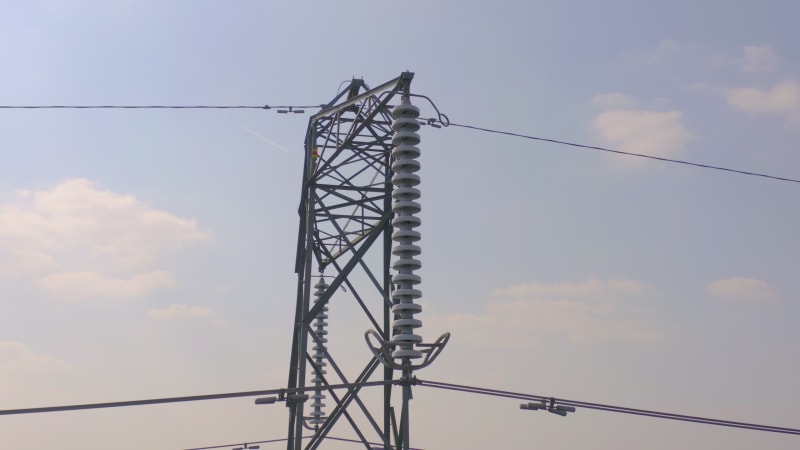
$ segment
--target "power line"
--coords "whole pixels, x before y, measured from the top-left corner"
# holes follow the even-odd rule
[[[0,109],[260,109],[267,110],[280,108],[290,110],[287,112],[295,112],[295,110],[325,107],[322,105],[279,105],[275,106],[271,105],[0,105]]]
[[[588,149],[679,164],[752,176],[787,182],[800,183],[800,179],[796,179],[706,164],[636,153],[596,146],[582,144],[506,131],[450,122],[446,115],[440,113],[437,108],[438,119],[426,119],[425,124],[439,128],[452,126],[503,135]],[[259,109],[266,110],[277,109],[279,113],[302,113],[304,109],[317,108],[323,108],[327,105],[187,105],[0,105],[0,109]],[[429,101],[433,104],[431,100],[425,97]]]
[[[257,441],[249,441],[245,443],[236,442],[238,443],[201,447],[196,447],[185,449],[186,450],[211,450],[223,448],[228,448],[240,445],[248,444],[264,444],[282,442],[288,441],[288,438],[279,438],[281,439],[276,439]],[[326,436],[325,439],[344,442],[363,444],[363,441],[354,439]],[[372,442],[368,442],[370,445],[383,447],[384,443]],[[422,450],[424,449],[411,447],[410,450]],[[311,438],[309,437],[304,437],[304,439]]]
[[[127,401],[69,405],[0,410],[0,416],[68,411],[111,408],[160,404],[200,401],[270,395],[279,395],[278,400],[285,400],[286,394],[297,394],[315,390],[314,386],[301,388],[287,389],[277,389],[239,392],[175,397],[148,399]],[[356,387],[383,386],[390,384],[398,384],[400,381],[378,381],[329,385],[324,388],[329,389],[347,389]]]
[[[593,150],[608,152],[627,156],[631,156],[656,160],[660,161],[686,165],[709,169],[717,170],[745,175],[761,177],[774,180],[785,181],[796,183],[800,183],[800,179],[795,179],[775,176],[767,174],[753,172],[687,161],[654,156],[606,148],[575,143],[553,139],[521,134],[517,133],[486,128],[476,126],[440,121],[444,127],[451,126],[465,128],[485,132],[511,136],[526,139],[559,144]]]
[[[685,415],[572,400],[522,393],[426,380],[416,380],[420,386],[477,394],[524,400],[553,401],[563,405],[612,412],[713,425],[780,433],[800,435],[800,429],[764,425]],[[279,395],[284,401],[287,394],[296,394],[314,390],[314,386],[304,388],[264,390],[150,399],[127,401],[68,405],[4,410],[0,410],[0,416],[67,411],[110,408],[211,400],[269,395]],[[325,389],[347,389],[357,387],[384,386],[391,384],[402,384],[403,380],[390,380],[330,385]],[[204,447],[208,449],[219,447]]]
[[[440,382],[418,380],[418,385],[441,389],[485,395],[524,400],[549,401],[556,402],[561,405],[611,412],[690,422],[759,431],[800,435],[800,429],[787,428],[756,424],[677,414],[594,403],[564,399],[521,393]]]
[[[202,447],[195,447],[184,450],[210,450],[224,448],[229,448],[240,445],[247,444],[263,444],[280,442],[284,442],[288,440],[288,438],[280,438],[276,439],[257,441],[249,441],[245,443],[237,442],[237,443],[221,445],[210,446]]]
[[[773,426],[670,413],[565,399],[486,388],[425,380],[415,380],[421,386],[477,394],[524,400],[549,401],[556,402],[561,405],[612,412],[713,425],[796,435],[800,435],[800,429]],[[0,415],[12,415],[81,410],[187,402],[269,395],[278,395],[285,398],[286,394],[295,394],[315,390],[314,386],[304,388],[263,390],[201,395],[87,404],[83,404],[4,410],[0,410]],[[329,385],[325,389],[347,389],[357,387],[384,386],[391,384],[402,384],[403,380],[391,380],[387,381],[378,381]],[[219,448],[226,446],[215,446],[191,449],[196,450]],[[261,442],[279,442],[277,440]]]

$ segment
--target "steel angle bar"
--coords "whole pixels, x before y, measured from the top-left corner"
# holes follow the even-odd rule
[[[375,166],[382,164],[382,152],[373,155],[368,150],[353,148],[347,149],[353,152],[351,156],[338,162],[336,166],[330,166],[329,172],[321,173],[317,173],[317,180],[326,176],[333,177],[334,173],[339,176],[342,184],[348,185],[356,185],[351,181],[371,168],[376,170],[377,172],[381,172],[380,168]],[[351,168],[347,167],[358,163],[364,163],[365,166],[351,175],[345,175],[342,171],[343,168]]]
[[[370,113],[355,129],[356,136],[361,130],[369,125],[371,119],[380,112],[382,108],[386,108],[390,100],[393,98],[394,92],[392,92],[392,95],[387,95],[385,99],[373,110]],[[321,171],[325,170],[332,160],[336,159],[339,155],[354,137],[351,135],[346,138],[340,145],[338,145],[333,155],[322,164]]]
[[[384,218],[380,215],[371,215],[363,214],[359,216],[354,216],[350,214],[332,214],[324,202],[320,201],[318,203],[322,208],[317,215],[319,218],[315,225],[315,242],[324,242],[335,239],[341,249],[347,249],[355,247],[356,241],[351,241],[348,236],[354,236],[359,241],[363,240],[362,234],[379,233],[384,230],[376,225]],[[352,230],[348,231],[338,224],[338,220],[343,220],[347,220],[346,225],[354,222],[360,225],[360,229]],[[322,231],[327,237],[323,238],[318,235]],[[324,228],[319,225],[328,224]],[[384,214],[382,211],[376,211],[380,214]],[[332,227],[335,233],[330,231]],[[322,265],[322,260],[318,262]]]
[[[342,411],[342,413],[350,424],[355,433],[356,433],[363,442],[367,442],[367,439],[362,432],[360,428],[348,411],[346,409]],[[327,389],[325,390],[330,394],[332,399],[338,403],[340,400],[333,390]],[[316,372],[318,368],[311,357],[307,354],[307,359],[309,363],[313,366]],[[324,384],[328,384],[325,379],[324,375],[318,373],[318,375]],[[319,427],[315,432],[315,433],[319,433]]]
[[[400,76],[383,84],[354,97],[352,97],[345,101],[337,105],[326,108],[315,114],[309,119],[313,122],[321,118],[330,115],[356,103],[377,93],[391,89],[395,89],[400,85],[400,81],[404,79],[405,74]],[[363,80],[361,85],[363,87]]]
[[[306,448],[311,449],[316,448],[332,427],[338,420],[352,401],[354,396],[360,391],[360,387],[353,389],[349,389],[337,403],[337,405],[320,428],[319,432],[312,438],[312,440]],[[369,378],[376,368],[380,366],[380,362],[373,358],[360,374],[354,384],[358,383]]]
[[[369,320],[375,328],[377,330],[382,330],[382,327],[378,325],[377,321],[359,294],[357,289],[353,285],[347,277],[345,277],[344,282],[351,294],[364,312]],[[363,261],[359,260],[359,261],[367,275],[375,285],[378,291],[383,294],[383,286],[380,286],[372,272],[364,263]],[[336,270],[341,273],[341,269],[335,259],[331,259],[331,262]],[[390,307],[392,302],[384,302],[384,304]],[[308,319],[313,320],[313,317]]]
[[[356,252],[356,255],[347,262],[338,276],[332,281],[325,294],[321,297],[319,302],[309,311],[309,314],[316,315],[326,302],[327,303],[332,295],[341,285],[345,277],[350,273],[372,244],[377,238],[380,233],[371,233],[365,240],[364,244],[362,244]],[[391,213],[385,215],[376,227],[380,229],[387,225],[391,218]],[[304,320],[304,326],[309,323]]]
[[[367,407],[362,400],[358,397],[357,393],[353,393],[353,399],[359,408],[370,423],[370,424],[380,437],[383,435],[382,431]],[[325,377],[317,372],[319,368],[314,362],[310,355],[307,355],[308,361],[319,375],[324,385],[327,385],[328,383]],[[332,397],[336,397],[336,394],[334,390],[329,391]],[[349,417],[348,413],[346,410],[342,413]],[[346,382],[343,375],[339,376]],[[334,398],[338,402],[338,398]]]
[[[376,187],[368,186],[364,187],[352,186],[339,186],[335,185],[318,183],[314,186],[318,189],[326,191],[334,189],[339,190],[356,190],[366,192],[385,192],[385,188],[381,187]]]
[[[376,201],[383,200],[384,195],[365,197],[357,199],[350,198],[335,191],[330,191],[324,190],[326,195],[320,197],[321,200],[330,197],[335,197],[344,201],[340,203],[328,203],[326,209],[330,210],[354,206],[366,209],[381,216],[383,212],[382,208],[376,206]],[[352,214],[349,215],[356,219],[360,217],[360,215]]]
[[[382,287],[380,283],[374,278],[374,276],[367,266],[363,259],[357,258],[359,263],[371,279],[374,284],[380,293],[382,291]],[[332,225],[336,228],[340,235],[346,237],[347,233],[339,227],[337,223],[333,222],[332,221]],[[374,227],[372,233],[388,232],[388,229],[384,228]],[[354,249],[354,242],[347,240],[347,248]]]
[[[367,316],[368,320],[372,323],[376,330],[381,330],[382,328],[378,324],[372,313],[366,305],[361,297],[358,293],[356,289],[349,280],[345,277],[344,282],[359,305]],[[338,263],[333,262],[335,268],[339,270]]]
[[[381,327],[377,325],[377,322],[372,313],[368,308],[354,286],[352,284],[346,276],[343,281],[350,291],[353,296],[364,312],[367,316],[368,320],[374,325],[377,330],[381,330]],[[334,262],[334,268],[341,273],[340,267]],[[316,316],[312,317],[309,317],[309,321],[313,320]],[[310,316],[314,311],[309,311]],[[368,275],[372,275],[369,272]],[[381,289],[378,290],[381,292]]]

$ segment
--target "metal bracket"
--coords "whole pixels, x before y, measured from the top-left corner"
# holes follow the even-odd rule
[[[406,358],[400,363],[395,362],[392,357],[392,344],[384,340],[379,333],[371,329],[365,332],[365,340],[369,349],[378,360],[385,366],[395,370],[415,370],[424,368],[431,364],[440,355],[451,336],[449,332],[444,333],[432,343],[419,343],[414,346],[420,350],[423,355],[422,363],[416,364],[411,364],[411,360]]]

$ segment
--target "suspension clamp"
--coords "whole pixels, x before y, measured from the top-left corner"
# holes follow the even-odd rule
[[[385,340],[374,330],[370,329],[365,332],[365,340],[370,350],[377,359],[385,366],[395,370],[410,371],[424,368],[433,363],[436,358],[440,355],[451,336],[449,332],[442,334],[437,340],[432,343],[419,343],[414,346],[422,353],[422,362],[418,364],[412,364],[410,358],[404,358],[398,363],[392,358],[393,344]]]

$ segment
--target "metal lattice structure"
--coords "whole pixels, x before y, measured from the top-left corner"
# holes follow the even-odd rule
[[[433,344],[424,344],[416,331],[423,323],[413,316],[422,310],[414,301],[422,295],[416,288],[421,278],[413,272],[419,268],[419,233],[413,229],[419,225],[418,183],[419,110],[410,103],[413,73],[405,72],[401,76],[370,90],[362,80],[354,80],[310,120],[306,138],[296,268],[298,283],[288,389],[313,387],[313,396],[297,395],[286,399],[290,414],[287,449],[293,450],[317,448],[339,422],[346,422],[368,449],[377,441],[385,449],[409,449],[409,423],[408,402],[411,396],[412,371],[431,363],[448,339],[447,333]],[[327,341],[328,311],[334,311],[340,302],[356,303],[367,330],[366,357],[371,357],[364,367],[350,373],[340,364]],[[381,378],[384,383],[382,401],[378,407],[363,400],[360,384]],[[393,384],[401,384],[399,421],[393,405]],[[336,383],[355,384],[343,393],[327,388]],[[357,273],[362,283],[352,282]],[[323,399],[331,406],[327,411]],[[304,405],[310,397],[313,404]]]

